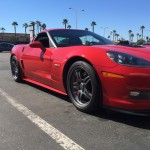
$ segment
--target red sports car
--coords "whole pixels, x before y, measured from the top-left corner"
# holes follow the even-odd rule
[[[12,48],[10,60],[12,75],[14,80],[18,82],[25,80],[62,94],[67,94],[76,108],[85,112],[89,112],[104,107],[130,112],[150,112],[150,48],[139,47],[135,48],[116,45],[112,42],[92,32],[82,30],[64,29],[51,29],[49,30],[45,30],[36,36],[33,41],[26,45],[17,45]]]

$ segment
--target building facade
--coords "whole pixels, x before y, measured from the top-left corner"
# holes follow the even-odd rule
[[[2,32],[1,34],[0,32],[0,42],[7,42],[15,44],[25,43],[25,44],[30,42],[30,34],[26,34],[18,33],[14,34],[16,33],[6,33]]]

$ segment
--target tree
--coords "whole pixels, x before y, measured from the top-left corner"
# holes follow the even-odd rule
[[[131,36],[132,30],[130,30],[128,31],[129,35],[129,41],[131,41]]]
[[[70,29],[71,29],[71,25],[68,25],[67,28]]]
[[[90,29],[86,28],[85,27],[85,31],[88,31]]]
[[[143,30],[146,28],[143,26],[140,27],[141,31],[142,38],[143,40]]]
[[[143,45],[145,42],[145,40],[141,39],[140,38],[137,42],[137,45]]]
[[[29,23],[32,25],[33,29],[33,38],[35,35],[35,23],[36,22],[32,21]]]
[[[139,33],[135,34],[137,35],[137,42],[139,38]]]
[[[37,20],[35,23],[36,23],[37,29],[37,35],[39,33],[41,25],[41,22]]]
[[[4,27],[2,27],[1,26],[0,31],[1,29],[4,34],[5,28]]]
[[[14,26],[15,36],[15,43],[16,41],[16,28],[18,25],[19,24],[15,21],[11,24]]]
[[[115,40],[116,30],[113,30],[112,34],[113,32],[113,42]]]
[[[133,39],[134,35],[132,32],[131,36],[131,40],[133,43]]]
[[[25,33],[26,35],[26,31],[28,27],[28,24],[26,23],[24,23],[23,26],[25,29]]]
[[[92,28],[93,33],[94,31],[94,26],[97,25],[95,21],[94,20],[91,24]]]
[[[147,43],[149,41],[149,37],[147,35],[146,39]]]
[[[67,19],[63,19],[63,22],[62,22],[65,26],[65,30],[66,28],[67,23],[68,25],[68,20]]]
[[[44,31],[46,28],[46,24],[44,22],[41,26],[41,27]]]

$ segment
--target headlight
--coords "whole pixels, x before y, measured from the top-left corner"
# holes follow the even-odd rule
[[[141,58],[138,58],[138,57],[123,53],[119,52],[118,52],[111,51],[107,52],[108,57],[113,61],[119,64],[128,66],[143,67],[150,67],[150,62]]]

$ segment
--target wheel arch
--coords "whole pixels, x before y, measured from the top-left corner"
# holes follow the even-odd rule
[[[100,88],[102,88],[101,85],[101,81],[96,70],[90,61],[87,60],[87,59],[80,56],[77,56],[70,58],[65,64],[63,71],[63,84],[67,94],[67,86],[66,82],[67,80],[67,76],[69,69],[73,63],[79,61],[83,61],[89,63],[93,68],[95,70],[96,76],[99,82]]]

